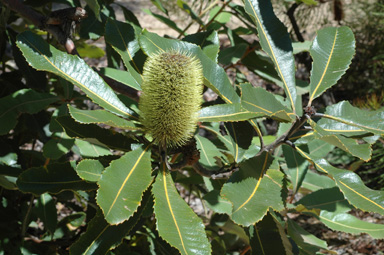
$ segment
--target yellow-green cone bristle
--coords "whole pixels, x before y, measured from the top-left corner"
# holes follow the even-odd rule
[[[160,146],[175,147],[185,144],[191,137],[196,127],[197,120],[202,98],[201,96],[203,80],[202,69],[199,60],[186,54],[175,51],[164,52],[150,56],[144,66],[142,89],[142,93],[139,104],[139,108],[141,112],[141,121],[146,130]]]

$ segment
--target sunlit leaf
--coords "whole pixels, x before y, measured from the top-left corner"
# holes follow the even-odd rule
[[[87,157],[96,158],[101,156],[112,155],[112,154],[109,148],[105,146],[98,143],[96,143],[85,141],[80,139],[76,139],[75,142],[76,145],[79,149],[80,155],[83,157]]]
[[[96,199],[98,204],[103,211],[106,220],[111,224],[118,224],[130,218],[138,208],[144,192],[148,187],[152,181],[150,155],[149,148],[141,147],[127,153],[119,159],[112,161],[110,165],[104,171],[101,178],[98,182],[99,188]]]
[[[257,117],[264,116],[260,113],[253,113],[248,111],[243,108],[241,104],[237,103],[232,104],[220,104],[212,106],[202,108],[199,113],[199,121],[203,122],[207,122],[230,121],[241,121],[246,120]]]
[[[65,132],[60,132],[51,135],[51,139],[46,143],[44,145],[43,150],[43,154],[46,158],[57,159],[58,159],[70,151],[70,150],[74,144],[75,139],[72,139],[65,134]]]
[[[222,155],[217,147],[208,139],[199,135],[195,135],[196,142],[196,146],[200,153],[200,157],[199,162],[205,168],[209,170],[216,170],[220,167],[216,164],[217,157],[218,159]]]
[[[104,170],[104,167],[99,160],[87,159],[80,161],[76,168],[76,171],[79,176],[84,180],[92,182],[96,182],[100,179],[102,171]]]
[[[81,88],[87,95],[90,98],[96,103],[108,110],[124,117],[132,117],[133,112],[124,105],[118,98],[111,88],[102,80],[100,76],[81,59],[77,56],[67,54],[58,50],[50,45],[39,36],[29,31],[27,31],[18,35],[18,39],[17,44],[23,53],[29,64],[38,70],[42,70],[51,72],[65,79]]]
[[[279,211],[284,208],[281,191],[282,187],[283,175],[280,171],[269,168],[273,158],[269,153],[264,153],[259,156],[248,160],[241,163],[239,171],[234,173],[223,187],[221,193],[222,196],[233,204],[233,208],[231,218],[236,223],[245,226],[251,225],[261,220],[267,212],[269,208]]]
[[[224,199],[220,196],[220,191],[218,190],[213,190],[209,192],[203,197],[203,198],[209,208],[211,208],[214,212],[228,214],[228,215],[231,214],[232,210],[232,203]]]
[[[160,236],[172,246],[176,247],[182,255],[193,254],[211,254],[211,247],[206,235],[202,220],[198,217],[180,196],[175,188],[174,183],[170,174],[165,173],[165,168],[163,171],[159,173],[153,186],[153,192],[155,199],[154,211],[155,213],[157,229]]]
[[[100,68],[100,73],[110,78],[128,86],[136,90],[141,90],[140,84],[137,83],[137,82],[132,76],[129,72],[113,68],[107,67],[103,68]]]
[[[296,100],[295,71],[295,67],[292,44],[288,34],[287,29],[279,19],[275,15],[270,1],[260,0],[245,0],[245,10],[254,20],[257,26],[258,34],[262,48],[271,58],[280,77],[283,82],[283,86],[288,100],[289,101],[294,112],[296,112]]]
[[[328,27],[318,31],[315,39],[310,49],[310,53],[313,59],[310,81],[310,95],[309,104],[311,104],[312,100],[316,98],[336,83],[348,68],[355,53],[355,42],[352,30],[347,27]]]
[[[193,43],[200,46],[203,51],[209,58],[215,62],[217,62],[218,55],[220,46],[220,43],[217,31],[213,30],[214,31],[205,31],[189,35],[184,37],[182,40],[188,42]]]

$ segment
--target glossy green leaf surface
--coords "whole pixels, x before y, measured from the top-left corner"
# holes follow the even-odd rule
[[[17,185],[21,191],[25,192],[29,192],[38,195],[42,194],[46,192],[54,193],[58,193],[64,190],[92,190],[97,188],[96,184],[86,182],[79,178],[69,161],[66,163],[57,163],[51,164],[45,167],[36,167],[25,170],[19,177],[17,181]]]
[[[292,44],[288,34],[287,29],[279,19],[274,14],[271,2],[268,0],[245,0],[245,10],[254,20],[257,26],[258,34],[262,48],[269,56],[272,60],[275,66],[276,70],[282,81],[287,98],[294,112],[296,112],[296,97],[297,95],[295,81],[295,67]]]
[[[94,124],[82,124],[78,123],[69,116],[61,116],[63,117],[58,117],[56,121],[64,128],[67,135],[73,138],[77,138],[86,139],[90,140],[92,143],[96,144],[98,141],[100,145],[105,145],[112,149],[118,149],[124,151],[130,150],[131,143],[136,142],[130,138],[119,133],[114,132],[110,130],[104,129]]]
[[[49,105],[54,102],[58,101],[58,97],[47,93],[39,93],[31,89],[23,89],[15,92],[11,95],[0,98],[0,135],[3,135],[7,133],[16,126],[18,116],[22,113],[27,113],[34,114],[44,109]]]
[[[319,30],[316,37],[311,46],[310,51],[313,61],[310,80],[310,98],[309,104],[311,104],[312,100],[316,98],[332,86],[338,81],[348,68],[355,53],[355,42],[353,33],[351,29],[345,26],[343,27],[329,27]]]
[[[203,198],[207,206],[215,212],[225,214],[231,214],[232,210],[232,203],[231,203],[227,200],[223,199],[220,195],[220,191],[218,190],[213,190],[209,192],[203,197]]]
[[[334,105],[327,107],[325,113],[325,118],[319,119],[318,125],[329,132],[352,133],[360,134],[362,132],[370,132],[374,134],[380,135],[384,135],[384,110],[371,111],[363,110],[353,106],[347,101],[343,101]]]
[[[77,56],[71,55],[60,51],[48,44],[39,36],[29,31],[27,31],[18,35],[17,40],[18,38],[17,44],[30,65],[36,69],[51,72],[63,78],[76,85],[86,93],[88,97],[92,99],[95,103],[108,110],[124,117],[132,117],[133,112],[124,105],[117,97],[111,88],[103,81],[99,75],[95,72],[81,59]]]
[[[239,171],[234,173],[223,187],[221,191],[222,196],[233,204],[233,208],[231,218],[236,223],[245,226],[249,226],[261,220],[267,212],[269,208],[279,211],[284,208],[283,201],[281,194],[283,175],[280,171],[269,168],[273,158],[270,154],[264,153],[259,156],[248,160],[242,163]]]
[[[119,21],[109,18],[106,23],[105,30],[106,31],[105,36],[106,42],[112,45],[113,49],[118,52],[122,59],[128,71],[137,83],[136,86],[140,86],[142,79],[139,68],[133,59],[135,55],[140,49],[138,38],[134,28],[131,24]]]
[[[305,159],[297,152],[291,147],[287,145],[283,145],[282,147],[283,151],[283,154],[286,161],[287,169],[287,173],[289,177],[293,187],[293,194],[297,193],[302,184],[308,170],[309,164],[309,162]]]
[[[314,121],[310,120],[310,124],[314,131],[314,136],[319,139],[335,146],[361,159],[366,161],[370,160],[372,151],[370,144],[364,143],[363,144],[359,143],[353,138],[347,138],[340,134],[333,134],[333,132],[325,130],[315,123]]]
[[[227,103],[238,103],[240,100],[223,68],[217,64],[203,52],[199,46],[186,42],[163,38],[153,33],[144,30],[140,37],[140,43],[143,50],[149,56],[155,53],[172,50],[179,50],[183,52],[187,52],[195,56],[200,60],[203,70],[203,74],[206,80],[208,86],[215,92]]]
[[[220,43],[217,31],[213,30],[214,31],[206,31],[188,35],[183,38],[182,41],[184,41],[196,44],[196,45],[200,46],[203,51],[209,58],[215,62],[217,62],[218,55],[220,46]]]
[[[82,124],[102,124],[100,123],[114,127],[130,130],[132,130],[137,129],[134,124],[134,123],[125,119],[119,117],[114,114],[104,110],[83,110],[75,108],[70,105],[68,105],[69,112],[71,115],[73,119]]]
[[[300,254],[304,255],[308,255],[315,254],[321,249],[326,250],[328,249],[327,244],[326,242],[309,233],[294,221],[289,219],[288,220],[288,233],[289,235],[295,242],[299,247],[300,251]]]
[[[160,236],[172,246],[177,248],[182,255],[202,254],[211,254],[211,246],[207,238],[202,220],[198,217],[180,196],[175,187],[171,175],[164,172],[159,172],[159,173],[153,186],[153,192],[155,199],[154,211],[155,213],[157,229]]]
[[[199,115],[199,121],[204,122],[209,122],[230,121],[241,121],[263,116],[263,114],[250,112],[244,109],[240,103],[235,103],[233,104],[221,104],[205,107],[200,110]]]
[[[86,232],[69,248],[70,254],[103,255],[107,253],[110,250],[118,246],[123,240],[126,235],[128,235],[132,228],[136,225],[142,214],[144,210],[147,203],[152,197],[150,192],[145,192],[143,199],[142,204],[129,220],[122,223],[118,225],[111,225],[105,220],[102,212],[98,211],[95,217],[88,223]]]
[[[208,139],[199,135],[195,135],[196,142],[196,146],[200,153],[200,157],[199,162],[203,167],[209,170],[217,170],[219,167],[216,163],[217,158],[220,158],[222,154],[220,152],[216,146]]]
[[[282,225],[269,213],[263,218],[263,219],[256,224],[256,226],[251,226],[249,229],[250,243],[252,250],[252,255],[265,254],[280,254],[293,255],[292,250],[292,246],[288,238]]]
[[[112,161],[110,165],[104,171],[99,181],[98,182],[99,188],[96,199],[98,204],[101,208],[108,223],[113,224],[118,224],[130,218],[138,208],[144,192],[148,187],[152,181],[150,155],[149,147],[141,147],[127,153],[119,159]]]
[[[96,182],[100,179],[102,171],[104,170],[104,167],[99,160],[87,159],[86,159],[79,162],[76,168],[76,171],[79,176],[80,177],[84,180],[92,182]]]
[[[334,230],[341,231],[354,234],[366,233],[373,237],[373,238],[380,239],[384,238],[384,224],[376,224],[364,221],[361,220],[349,214],[345,213],[340,213],[336,214],[332,212],[322,211],[318,217],[320,221],[330,228]]]
[[[295,118],[295,114],[290,111],[289,109],[284,106],[277,100],[273,94],[260,87],[254,87],[248,83],[246,84],[242,84],[241,87],[242,93],[241,104],[243,108],[259,116],[267,116],[276,120],[286,122],[291,122]]]
[[[108,155],[112,155],[111,150],[107,147],[97,142],[91,141],[92,142],[82,140],[80,139],[76,139],[75,142],[76,146],[79,148],[79,152],[82,157],[87,158],[95,158]]]
[[[43,193],[37,200],[35,207],[37,214],[37,215],[43,223],[44,225],[44,229],[48,231],[49,233],[53,234],[55,231],[57,223],[57,212],[55,204],[55,202],[52,197],[52,196],[47,193]]]
[[[136,90],[141,90],[140,84],[137,83],[137,82],[130,73],[126,71],[108,67],[104,67],[106,68],[100,68],[100,73],[110,78],[128,86]]]
[[[322,175],[316,172],[312,171],[308,171],[303,181],[302,186],[304,188],[309,190],[314,191],[322,189],[331,188],[336,186],[335,182],[329,177],[325,175]]]
[[[331,175],[334,179],[337,185],[343,193],[346,199],[354,206],[365,211],[380,213],[382,215],[384,215],[384,191],[373,190],[365,186],[364,184],[358,175],[351,171],[339,169],[332,166],[325,160],[312,157],[299,149],[298,151],[306,158],[314,163],[315,167],[320,171],[327,174]]]
[[[51,138],[48,142],[44,144],[43,150],[43,154],[46,158],[57,159],[58,159],[64,155],[64,154],[68,153],[74,144],[74,140],[69,137],[63,132],[58,132],[60,133],[52,134]]]

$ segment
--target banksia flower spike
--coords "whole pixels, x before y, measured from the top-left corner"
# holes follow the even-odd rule
[[[178,51],[173,50],[169,52],[163,52],[150,56],[145,63],[143,74],[142,93],[139,104],[139,108],[141,112],[141,121],[146,131],[151,134],[155,142],[162,147],[176,147],[184,145],[192,136],[195,130],[202,99],[203,79],[201,64],[199,60],[192,56]]]

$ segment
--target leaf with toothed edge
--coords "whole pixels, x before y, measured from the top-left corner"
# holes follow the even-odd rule
[[[135,118],[133,115],[133,111],[126,107],[118,98],[114,92],[95,71],[94,71],[81,59],[77,56],[71,55],[58,50],[50,45],[39,36],[29,31],[25,31],[17,36],[17,45],[20,49],[30,65],[36,69],[51,72],[76,85],[86,93],[88,97],[94,101],[94,102],[107,110],[124,117]]]
[[[211,254],[211,246],[207,238],[202,220],[198,217],[180,196],[175,188],[174,183],[170,174],[165,172],[164,165],[162,170],[158,175],[152,189],[155,200],[154,210],[155,214],[157,229],[160,236],[172,246],[176,247],[182,255],[188,255],[196,254],[207,255]]]
[[[96,201],[103,211],[105,218],[109,224],[118,224],[130,218],[138,208],[143,194],[150,184],[152,180],[151,173],[151,167],[149,147],[148,145],[146,148],[142,147],[127,153],[119,159],[112,161],[110,165],[104,171],[98,183],[99,187],[96,198]]]

